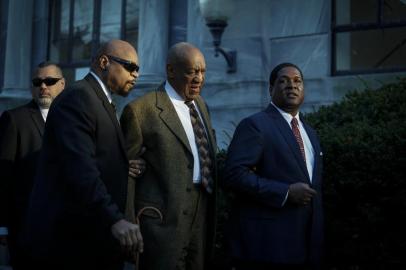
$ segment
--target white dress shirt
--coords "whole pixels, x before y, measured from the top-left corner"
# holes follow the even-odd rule
[[[311,182],[312,182],[312,178],[314,165],[314,150],[313,148],[310,140],[305,129],[304,130],[303,124],[300,120],[299,115],[299,113],[294,116],[298,121],[300,134],[302,138],[304,146],[306,161],[307,170],[309,175],[310,181]],[[274,103],[270,103],[278,110],[289,125],[290,128],[292,128],[291,123],[292,118],[293,120],[293,116],[277,107]]]
[[[110,92],[105,85],[101,80],[94,72],[90,71],[90,73],[97,81],[101,87],[107,98],[110,104],[112,103],[112,97]]]
[[[195,136],[191,122],[190,111],[189,107],[185,104],[185,100],[181,97],[169,83],[167,80],[165,83],[165,90],[169,97],[175,109],[183,127],[187,137],[193,156],[194,160],[193,171],[193,183],[199,184],[201,180],[199,156],[197,147],[195,139]],[[200,112],[194,101],[193,101],[202,123],[204,123],[200,114]]]
[[[42,117],[45,123],[49,110],[49,108],[42,108],[39,106],[38,106],[40,110]]]

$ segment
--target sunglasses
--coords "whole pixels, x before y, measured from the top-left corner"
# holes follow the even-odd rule
[[[32,79],[32,82],[33,86],[38,87],[39,87],[43,84],[41,83],[45,83],[46,86],[50,86],[55,85],[58,81],[62,79],[63,78],[59,78],[47,77],[45,79],[37,78]]]
[[[130,61],[125,60],[111,55],[107,55],[108,58],[118,63],[124,67],[128,72],[133,73],[134,71],[138,72],[139,70],[139,66],[136,64]]]

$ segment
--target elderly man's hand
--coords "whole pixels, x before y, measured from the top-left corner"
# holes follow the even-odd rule
[[[119,242],[124,251],[128,254],[135,254],[137,251],[141,253],[143,252],[143,239],[138,225],[129,222],[123,219],[121,219],[112,226],[111,230],[113,235]]]
[[[290,185],[289,188],[288,200],[293,203],[300,205],[306,205],[310,203],[312,199],[317,193],[314,189],[311,188],[308,184],[299,182]]]
[[[146,161],[140,158],[139,159],[133,160],[129,160],[129,176],[133,178],[137,178],[141,176],[145,172],[146,168]]]
[[[144,159],[140,158],[140,156],[145,152],[146,148],[144,147],[143,147],[142,148],[138,154],[137,153],[137,158],[133,160],[129,160],[129,176],[133,178],[137,178],[141,176],[142,176],[146,169],[146,163]]]

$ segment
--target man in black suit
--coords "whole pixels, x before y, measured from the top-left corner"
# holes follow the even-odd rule
[[[0,225],[3,232],[8,231],[7,240],[13,269],[21,269],[25,259],[24,258],[19,241],[23,221],[27,208],[38,158],[38,154],[41,148],[45,122],[49,108],[54,98],[64,89],[65,83],[60,67],[53,63],[49,62],[43,62],[37,66],[33,74],[31,92],[33,99],[27,104],[5,112],[0,116],[0,171],[2,175],[0,182],[0,205],[1,209],[0,214]]]
[[[121,130],[112,100],[111,94],[126,96],[133,87],[138,77],[138,59],[136,51],[129,43],[119,40],[112,40],[101,47],[91,64],[91,71],[86,77],[65,90],[55,101],[49,112],[38,169],[31,197],[27,221],[26,236],[29,252],[36,264],[43,269],[123,269],[124,253],[142,252],[143,245],[138,226],[124,220],[129,166]]]
[[[318,269],[321,265],[323,234],[323,218],[321,189],[322,183],[322,153],[316,132],[300,118],[299,111],[304,99],[304,85],[302,72],[295,64],[283,63],[274,68],[270,76],[270,93],[272,101],[265,110],[246,118],[238,125],[229,148],[225,168],[224,186],[234,191],[236,196],[227,231],[231,255],[235,260],[236,270],[252,270],[275,269],[291,270]]]

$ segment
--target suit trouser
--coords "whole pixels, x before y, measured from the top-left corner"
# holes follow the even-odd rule
[[[28,261],[28,256],[25,250],[23,249],[18,237],[21,233],[20,230],[15,231],[14,228],[9,228],[9,234],[7,239],[10,258],[10,263],[13,269],[13,270],[17,270],[30,269],[30,265]]]
[[[113,261],[109,262],[107,261],[101,262],[97,260],[86,261],[82,262],[73,262],[68,260],[64,261],[63,260],[55,261],[42,261],[31,259],[30,264],[30,268],[23,268],[29,270],[35,269],[46,270],[89,270],[93,269],[98,270],[122,270],[124,266],[124,261]]]
[[[236,260],[234,263],[235,268],[233,269],[238,270],[309,270],[313,269],[310,265],[306,264],[284,264],[262,263],[254,262],[242,261]]]
[[[206,191],[202,189],[201,185],[195,185],[193,191],[194,196],[193,201],[192,208],[195,208],[194,213],[192,213],[192,217],[190,225],[189,239],[186,239],[185,244],[182,250],[181,258],[178,258],[178,262],[176,266],[176,270],[204,270],[205,251],[206,247],[207,215],[208,195]]]

